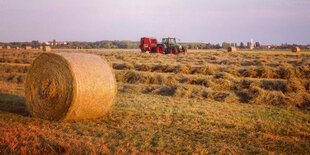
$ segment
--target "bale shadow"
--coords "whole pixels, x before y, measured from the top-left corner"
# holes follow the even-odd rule
[[[26,102],[25,97],[11,94],[0,93],[0,109],[1,111],[5,111],[7,112],[16,114],[24,116],[30,116],[29,112],[27,110],[25,102]]]

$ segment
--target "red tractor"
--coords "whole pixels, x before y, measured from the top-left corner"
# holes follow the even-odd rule
[[[176,43],[176,39],[173,37],[163,38],[161,44],[158,44],[158,42],[156,38],[149,38],[143,37],[142,39],[141,37],[140,46],[141,52],[145,52],[148,51],[151,53],[171,54],[176,54],[185,53],[187,52],[187,48],[184,46],[180,45]]]

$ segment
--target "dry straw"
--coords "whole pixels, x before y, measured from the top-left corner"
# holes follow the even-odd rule
[[[51,51],[51,47],[49,46],[44,46],[43,48],[43,52],[44,51],[48,52]]]
[[[296,46],[294,46],[291,48],[292,52],[296,53],[300,52],[300,48]]]
[[[6,49],[11,49],[11,47],[10,46],[6,46]]]
[[[42,50],[43,50],[43,46],[39,46],[39,49]]]
[[[16,50],[19,50],[21,48],[17,47],[16,46]]]
[[[2,45],[1,47],[0,45],[0,49],[3,49]]]
[[[103,116],[109,112],[114,103],[117,89],[115,79],[111,68],[105,60],[96,55],[76,53],[43,53],[35,59],[28,72],[26,78],[25,88],[26,96],[26,102],[28,110],[34,117],[50,120],[76,120],[94,118]]]
[[[25,50],[31,50],[33,48],[31,46],[27,46],[26,45]]]
[[[228,52],[236,52],[237,50],[237,48],[233,46],[229,46],[231,47],[228,47],[227,51],[228,49]]]

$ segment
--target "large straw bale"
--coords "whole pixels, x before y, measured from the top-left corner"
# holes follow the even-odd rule
[[[51,47],[49,46],[44,46],[43,48],[43,52],[44,51],[48,52],[51,51]]]
[[[300,48],[296,46],[294,46],[291,48],[292,52],[297,53],[301,52],[300,51]]]
[[[39,46],[39,50],[43,50],[43,46]]]
[[[26,45],[25,50],[31,50],[33,48],[31,46],[27,46]]]
[[[3,49],[2,45],[1,47],[0,45],[0,49]]]
[[[11,49],[11,46],[6,46],[6,49]]]
[[[29,112],[35,117],[50,120],[76,120],[94,118],[103,116],[109,112],[114,103],[117,89],[116,86],[116,82],[112,70],[106,61],[98,56],[89,54],[73,53],[43,53],[35,59],[28,72],[26,78],[25,88],[26,96],[26,104]]]
[[[19,50],[20,48],[21,47],[16,47],[16,50]]]
[[[228,47],[227,51],[228,49],[228,52],[236,52],[237,50],[237,48],[233,46],[229,46],[231,47]]]

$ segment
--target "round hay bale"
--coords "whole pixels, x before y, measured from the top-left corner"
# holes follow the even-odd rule
[[[297,53],[301,52],[300,51],[300,48],[296,46],[294,46],[291,48],[292,52]]]
[[[98,56],[89,54],[73,53],[43,53],[36,58],[32,64],[26,76],[25,89],[27,109],[32,116],[54,121],[61,120],[77,120],[101,117],[108,113],[113,106],[117,90],[116,82],[111,68],[105,60]]]
[[[43,50],[43,46],[39,46],[39,49],[42,50]]]
[[[11,47],[10,46],[6,46],[6,49],[11,49]]]
[[[237,50],[237,48],[233,46],[229,46],[231,47],[228,47],[227,51],[230,52],[236,52]]]
[[[17,47],[16,46],[16,50],[19,50],[21,48]]]
[[[33,48],[31,46],[27,46],[26,45],[25,50],[31,50]]]
[[[2,45],[1,47],[0,45],[0,49],[3,49]]]
[[[44,46],[43,48],[43,52],[44,51],[48,52],[51,51],[51,47],[49,46]]]

